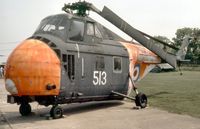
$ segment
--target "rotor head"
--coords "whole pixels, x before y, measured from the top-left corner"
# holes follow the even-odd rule
[[[70,13],[70,12],[79,16],[86,17],[84,16],[88,16],[88,13],[86,12],[90,11],[91,7],[90,9],[91,5],[92,4],[85,1],[78,1],[80,2],[76,2],[71,4],[72,3],[66,4],[64,4],[64,8],[63,6],[62,10],[68,13]],[[73,12],[76,11],[75,13]]]

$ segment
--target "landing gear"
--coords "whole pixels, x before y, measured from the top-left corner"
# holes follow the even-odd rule
[[[142,93],[138,93],[135,97],[135,102],[136,106],[140,106],[141,108],[145,108],[147,105],[147,96],[146,95]]]
[[[133,87],[132,91],[133,89],[136,94],[135,98],[135,102],[136,106],[140,106],[141,108],[145,108],[147,105],[147,96],[145,94],[138,92],[137,87],[136,87],[134,82],[131,77],[129,73],[129,78],[131,81]]]
[[[145,94],[138,92],[137,88],[136,88],[135,84],[130,75],[131,74],[128,75],[131,81],[133,87],[132,91],[133,89],[136,94],[135,98],[129,96],[124,94],[119,93],[119,92],[112,91],[110,92],[116,95],[122,96],[131,100],[134,100],[137,107],[138,106],[142,108],[148,107],[147,106],[147,96]]]
[[[136,106],[140,106],[141,108],[145,108],[147,105],[147,96],[146,95],[142,93],[137,93],[136,91],[136,95],[135,98],[128,96],[124,94],[119,93],[119,92],[112,91],[110,92],[116,95],[122,96],[128,99],[135,101]]]
[[[29,103],[21,103],[20,108],[19,106],[19,111],[22,116],[28,116],[31,112],[31,107]]]
[[[50,115],[53,119],[57,119],[62,117],[63,115],[63,111],[61,107],[57,105],[55,105],[51,108]]]

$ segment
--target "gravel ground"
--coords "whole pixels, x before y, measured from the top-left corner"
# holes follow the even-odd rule
[[[48,118],[48,114],[50,110],[50,107],[45,107],[37,105],[37,103],[32,103],[31,105],[34,112],[29,116],[25,117],[21,117],[18,111],[19,106],[15,104],[13,105],[6,103],[6,96],[7,92],[5,90],[3,81],[1,78],[0,83],[0,129],[39,129],[43,128],[54,129],[162,129],[200,129],[200,119],[194,118],[184,115],[180,115],[171,113],[150,107],[143,109],[139,109],[133,108],[134,104],[130,102],[122,101],[115,101],[93,102],[78,104],[62,105],[64,112],[64,117],[60,119],[53,120]]]

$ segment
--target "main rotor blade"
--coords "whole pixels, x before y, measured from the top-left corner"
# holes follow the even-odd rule
[[[155,44],[153,43],[148,39],[140,32],[136,29],[134,28],[121,18],[105,6],[104,7],[102,11],[103,12],[98,12],[98,14],[110,22],[122,31],[140,43],[145,47],[150,50],[156,54],[164,60],[175,68],[176,68],[177,64],[177,61],[176,56],[169,54]]]
[[[149,39],[153,39],[153,40],[158,42],[173,49],[178,50],[180,49],[178,48],[163,41],[149,35],[141,31],[136,29],[138,31],[145,36],[151,38]]]

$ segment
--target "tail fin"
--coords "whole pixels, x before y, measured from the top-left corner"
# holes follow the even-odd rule
[[[183,40],[182,43],[181,47],[180,48],[176,54],[177,58],[178,61],[183,62],[181,61],[186,61],[185,58],[185,54],[186,56],[188,46],[190,43],[190,37],[187,35],[186,35]]]

